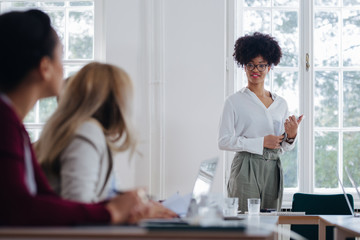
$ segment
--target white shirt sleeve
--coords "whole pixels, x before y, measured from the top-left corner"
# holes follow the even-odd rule
[[[61,167],[61,196],[66,199],[89,203],[98,201],[96,193],[96,187],[98,180],[100,165],[101,154],[94,144],[87,139],[76,136],[62,153],[60,157]]]
[[[297,134],[295,138],[293,143],[291,144],[287,142],[285,140],[281,143],[281,147],[286,153],[286,151],[290,151],[294,148],[296,144],[294,143],[296,143],[298,134]],[[288,107],[286,102],[285,100],[286,108],[286,113],[283,120],[283,123],[285,123],[285,121],[290,115],[288,109]]]
[[[220,121],[218,143],[218,145],[221,150],[233,151],[237,152],[244,151],[262,155],[263,153],[263,145],[264,137],[248,138],[241,136],[235,136],[235,120],[236,118],[234,108],[228,98],[225,102],[222,115]]]
[[[295,146],[295,144],[297,140],[297,136],[296,136],[293,143],[291,144],[285,141],[282,142],[281,146],[284,152],[285,151],[291,151]]]

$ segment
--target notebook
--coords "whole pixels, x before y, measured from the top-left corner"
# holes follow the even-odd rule
[[[146,226],[150,225],[163,224],[176,224],[178,223],[183,224],[187,224],[186,218],[190,217],[197,213],[197,206],[200,200],[202,195],[206,195],[210,192],[213,181],[216,171],[218,162],[218,158],[211,158],[213,159],[208,159],[201,162],[199,169],[198,174],[196,178],[190,200],[186,207],[187,209],[187,213],[179,217],[181,218],[165,219],[146,219],[140,222],[140,225]]]
[[[351,205],[345,190],[343,186],[342,181],[340,179],[339,174],[337,174],[338,180],[344,195],[348,206],[351,213],[354,217],[360,217],[360,215],[354,212],[354,211]]]

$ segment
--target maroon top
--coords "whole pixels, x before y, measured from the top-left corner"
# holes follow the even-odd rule
[[[25,181],[25,172],[26,174],[24,155],[24,135],[30,143],[30,141],[27,133],[23,125],[12,108],[0,98],[0,225],[66,225],[96,223],[109,223],[111,217],[103,203],[93,204],[85,204],[61,199],[59,196],[52,191],[37,161],[33,150],[31,146],[30,147],[37,191],[33,196],[29,191]]]

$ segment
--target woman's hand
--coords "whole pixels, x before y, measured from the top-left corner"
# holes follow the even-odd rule
[[[165,207],[160,203],[158,202],[152,201],[150,202],[149,203],[150,207],[150,211],[148,217],[149,218],[171,218],[178,217],[178,215],[174,212]]]
[[[131,213],[129,218],[128,223],[133,224],[137,224],[140,220],[144,219],[159,218],[164,218],[162,219],[169,218],[173,218],[178,216],[178,215],[157,202],[151,201],[149,201],[149,202],[145,204],[140,208],[139,208]]]
[[[298,127],[301,122],[303,118],[303,115],[301,115],[297,120],[296,118],[294,115],[290,116],[289,116],[288,120],[287,118],[284,124],[285,130],[286,134],[287,132],[287,137],[292,139],[296,137],[297,135],[297,133]]]
[[[131,216],[135,214],[138,218],[141,218],[141,212],[142,214],[146,210],[138,193],[138,189],[133,191],[125,192],[112,198],[105,206],[110,213],[111,217],[111,223],[113,224],[124,223],[128,223],[130,219],[130,215]]]
[[[279,149],[280,147],[280,145],[284,137],[283,135],[279,136],[272,135],[268,135],[264,137],[264,147],[271,149]]]
[[[177,216],[177,214],[166,208],[161,204],[157,202],[151,201],[146,197],[146,193],[143,189],[139,189],[130,192],[126,192],[113,198],[109,202],[106,206],[110,213],[112,218],[111,223],[115,224],[120,223],[125,223],[134,224],[138,223],[141,219],[156,218],[172,218]]]

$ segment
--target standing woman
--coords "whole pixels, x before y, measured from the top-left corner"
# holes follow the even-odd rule
[[[55,31],[51,26],[49,17],[44,13],[38,10],[31,10],[24,12],[10,12],[0,16],[0,148],[0,225],[68,225],[90,223],[132,223],[150,215],[150,207],[142,202],[136,191],[128,192],[113,198],[106,202],[95,204],[86,204],[73,201],[64,200],[52,191],[38,163],[27,133],[22,122],[25,117],[39,99],[58,95],[60,90],[63,76],[62,55],[62,46]]]
[[[244,213],[247,209],[247,198],[261,198],[261,208],[273,208],[280,210],[282,201],[283,187],[283,178],[280,158],[281,152],[293,149],[296,141],[298,125],[301,121],[302,117],[298,120],[293,116],[289,116],[287,102],[281,97],[276,94],[265,89],[264,84],[265,79],[270,70],[279,63],[282,53],[277,41],[271,36],[257,32],[252,35],[246,35],[238,39],[235,44],[235,51],[233,55],[238,65],[243,67],[246,73],[248,85],[226,99],[220,123],[218,143],[220,150],[235,151],[236,153],[232,163],[230,176],[228,184],[228,197],[239,197],[239,209]]]

